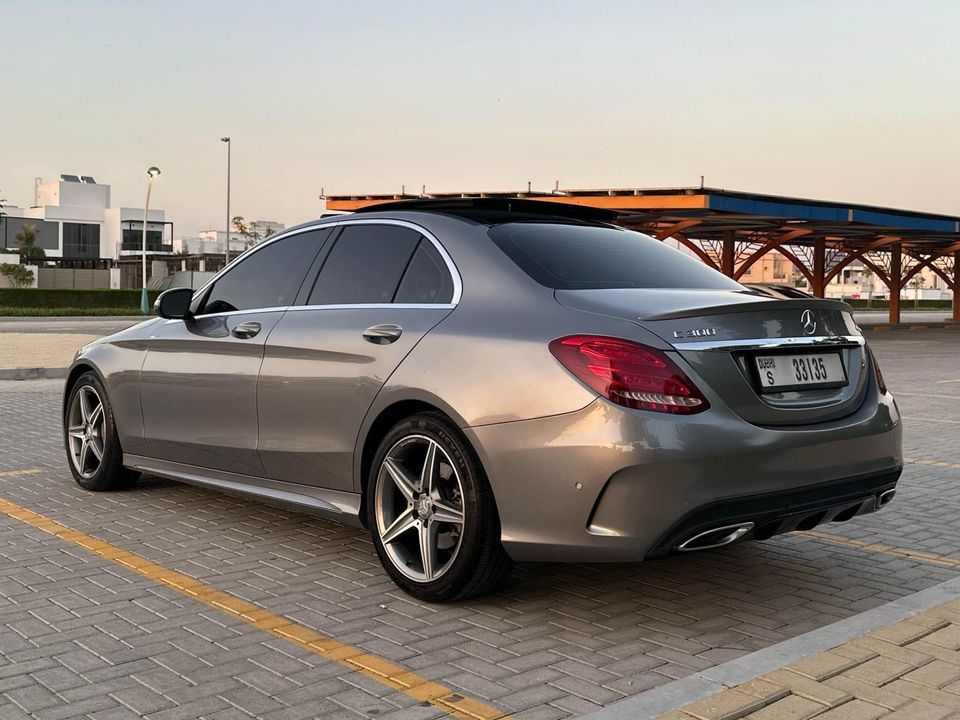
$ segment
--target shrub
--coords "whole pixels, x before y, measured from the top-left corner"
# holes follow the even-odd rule
[[[7,277],[14,288],[28,287],[32,284],[34,276],[33,271],[19,264],[0,263],[0,275]]]
[[[125,308],[138,309],[140,305],[141,291],[137,289],[122,290],[102,289],[47,289],[25,288],[0,288],[0,308],[68,308],[83,309],[106,308]],[[151,305],[159,293],[155,292],[148,292],[149,300]]]
[[[928,300],[919,300],[919,309],[950,309],[952,306],[952,300],[948,299]],[[866,298],[855,299],[845,298],[844,302],[858,309],[866,309],[868,305]],[[889,301],[885,300],[873,299],[870,303],[871,309],[884,309],[889,307]],[[901,309],[906,310],[913,309],[915,300],[911,298],[901,297]]]
[[[48,308],[28,308],[0,306],[0,317],[48,317],[113,316],[130,316],[135,317],[141,315],[139,308],[72,308],[68,307]]]

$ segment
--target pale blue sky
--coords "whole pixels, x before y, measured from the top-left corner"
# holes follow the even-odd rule
[[[61,172],[86,173],[113,185],[114,205],[141,206],[146,166],[158,164],[164,172],[155,186],[153,204],[166,209],[179,235],[223,224],[225,147],[218,138],[233,136],[233,208],[238,215],[293,223],[319,214],[321,186],[331,193],[399,191],[401,186],[436,190],[541,188],[638,187],[706,184],[728,188],[960,213],[960,94],[958,90],[960,4],[952,0],[900,2],[809,1],[617,2],[264,2],[0,0],[0,191],[13,204],[30,204],[34,176],[53,179]]]

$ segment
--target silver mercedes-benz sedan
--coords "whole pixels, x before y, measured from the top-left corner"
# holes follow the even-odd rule
[[[509,573],[512,561],[630,561],[716,547],[843,520],[879,509],[892,498],[901,469],[901,425],[896,404],[846,304],[818,299],[776,300],[758,295],[688,256],[644,235],[618,228],[603,211],[551,203],[482,199],[398,202],[326,218],[282,232],[244,253],[200,290],[170,289],[156,301],[157,317],[81,348],[69,372],[63,412],[66,453],[73,476],[84,489],[100,491],[129,487],[140,474],[165,477],[262,499],[368,527],[385,570],[406,593],[434,602],[464,598],[490,590]]]

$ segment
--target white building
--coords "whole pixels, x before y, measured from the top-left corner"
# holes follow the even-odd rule
[[[825,297],[844,299],[866,299],[887,298],[889,294],[888,288],[876,274],[862,262],[855,260],[842,270],[825,288]],[[928,267],[924,267],[901,291],[901,299],[938,300],[952,299],[952,292],[949,287],[939,275]]]
[[[37,245],[43,249],[48,257],[76,260],[116,259],[127,256],[135,256],[142,252],[143,208],[111,207],[111,186],[98,183],[91,176],[61,175],[60,181],[39,183],[35,189],[35,204],[28,208],[4,207],[5,216],[0,224],[0,249],[17,247],[16,236],[24,225],[33,224],[37,229]],[[165,211],[150,209],[147,221],[147,250],[150,255],[168,255],[173,253],[172,223],[165,221]]]
[[[254,244],[286,228],[284,224],[276,221],[256,220],[250,222],[248,226],[250,235],[245,236],[238,232],[231,230],[230,235],[230,253],[232,257],[244,251]],[[223,254],[226,238],[226,231],[212,229],[199,232],[197,238],[183,238],[177,241],[177,249],[188,254],[203,255]]]
[[[249,223],[249,229],[250,233],[258,236],[262,239],[285,229],[285,225],[279,222],[270,220],[254,220]]]

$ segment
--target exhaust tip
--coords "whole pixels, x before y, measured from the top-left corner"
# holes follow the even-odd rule
[[[718,527],[696,534],[679,545],[676,549],[681,552],[687,552],[717,548],[730,544],[741,538],[752,530],[755,525],[752,521],[737,524]]]
[[[896,491],[895,489],[890,489],[885,491],[877,496],[876,504],[877,510],[885,506],[894,498]]]

